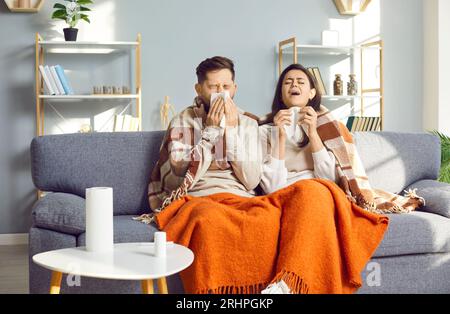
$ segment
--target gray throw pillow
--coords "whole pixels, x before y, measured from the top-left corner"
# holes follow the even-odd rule
[[[445,217],[450,218],[450,184],[440,182],[432,180],[424,180],[414,183],[406,189],[417,189],[416,194],[422,197],[426,200],[426,205],[421,210],[432,213],[440,215]]]
[[[72,194],[60,193],[51,193],[40,199],[34,206],[32,213],[33,221],[33,225],[37,227],[73,235],[79,235],[85,232],[85,199]]]

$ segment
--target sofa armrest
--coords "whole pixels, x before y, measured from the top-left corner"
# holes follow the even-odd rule
[[[450,184],[445,183],[432,180],[421,180],[409,186],[407,189],[417,189],[416,193],[425,199],[426,204],[421,210],[432,213],[440,215],[445,217],[450,218]]]
[[[36,227],[77,236],[85,232],[85,199],[72,194],[60,193],[50,193],[36,202],[32,210],[33,226]]]

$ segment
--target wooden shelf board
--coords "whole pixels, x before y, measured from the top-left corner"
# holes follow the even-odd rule
[[[368,50],[381,50],[381,48],[376,46],[364,47],[360,45],[352,46],[332,46],[310,45],[296,45],[297,51],[303,55],[351,55],[352,51],[361,49]],[[285,47],[282,48],[283,54],[293,54],[293,46]],[[278,47],[275,48],[278,54]]]
[[[95,99],[103,99],[107,100],[114,99],[135,99],[139,98],[139,95],[135,94],[128,94],[126,95],[39,95],[39,99],[44,99],[72,100]]]
[[[323,95],[322,97],[323,99],[334,100],[348,100],[362,98],[368,98],[379,99],[383,98],[381,96],[369,95],[364,95],[346,96],[347,95],[341,96],[327,95]]]

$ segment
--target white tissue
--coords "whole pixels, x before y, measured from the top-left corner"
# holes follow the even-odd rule
[[[223,91],[225,92],[218,93],[214,93],[211,95],[210,106],[212,106],[216,100],[217,98],[222,97],[224,100],[225,102],[229,97],[230,99],[230,92],[228,91]],[[220,127],[223,128],[227,127],[226,126],[226,120],[224,115],[220,123]]]
[[[108,252],[113,250],[113,189],[111,188],[97,187],[86,189],[86,250],[92,252]]]
[[[303,141],[304,135],[304,134],[301,128],[298,124],[298,122],[300,118],[300,110],[302,110],[298,107],[293,107],[290,109],[291,113],[291,125],[286,125],[284,126],[286,133],[287,139],[291,142],[295,144],[299,143],[299,142]]]
[[[154,233],[155,253],[155,257],[162,258],[166,257],[166,253],[167,247],[166,249],[167,244],[166,239],[166,233],[164,232],[156,232]]]

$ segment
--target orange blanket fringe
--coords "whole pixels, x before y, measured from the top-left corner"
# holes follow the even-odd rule
[[[362,285],[361,272],[380,243],[388,226],[388,217],[367,212],[349,201],[341,189],[331,181],[315,179],[300,181],[286,188],[265,196],[246,198],[227,193],[216,194],[204,197],[187,196],[171,204],[155,217],[158,226],[167,233],[168,240],[187,246],[195,253],[194,263],[180,274],[186,293],[245,294],[259,293],[269,284],[283,279],[290,288],[293,293],[353,293]]]

